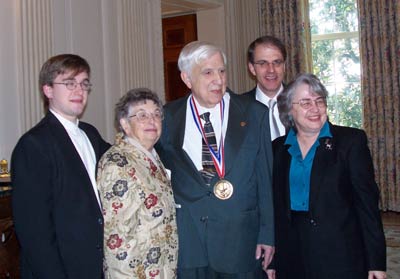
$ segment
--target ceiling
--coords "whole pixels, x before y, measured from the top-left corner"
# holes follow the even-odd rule
[[[161,0],[161,11],[163,17],[173,16],[181,14],[186,14],[193,13],[197,11],[209,9],[216,8],[222,5],[224,0]]]

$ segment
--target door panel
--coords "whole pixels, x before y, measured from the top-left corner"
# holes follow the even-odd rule
[[[164,72],[165,85],[166,102],[172,101],[188,94],[189,90],[180,78],[180,73],[177,64],[180,51],[189,42],[197,40],[197,32],[196,15],[195,14],[166,18],[162,19],[163,37]]]

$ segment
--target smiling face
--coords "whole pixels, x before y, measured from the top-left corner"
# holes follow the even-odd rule
[[[225,65],[222,57],[220,53],[217,53],[193,66],[191,74],[184,72],[181,73],[181,78],[188,88],[191,89],[193,95],[198,103],[202,106],[208,108],[212,108],[220,102],[226,90],[226,78]]]
[[[254,52],[254,64],[249,62],[248,66],[251,73],[256,77],[258,86],[268,97],[272,98],[276,95],[280,88],[284,77],[285,69],[285,63],[283,55],[279,49],[276,46],[260,44],[255,47]],[[262,61],[267,62],[262,65]],[[279,64],[278,62],[284,62]]]
[[[327,109],[326,105],[319,106],[313,101],[321,97],[317,94],[311,91],[309,85],[305,84],[301,84],[296,88],[292,103],[297,103],[293,104],[290,113],[292,116],[298,132],[300,134],[310,134],[314,135],[319,133],[321,129],[327,120]],[[296,104],[303,99],[308,99],[312,100],[312,106],[308,109],[302,108],[300,104]]]
[[[142,146],[148,150],[151,151],[158,140],[161,134],[162,127],[161,126],[161,120],[153,116],[157,113],[160,113],[160,108],[151,100],[146,100],[146,102],[137,104],[131,106],[129,116],[120,120],[120,123],[124,131],[126,136],[133,138],[139,141]],[[145,120],[140,120],[137,114],[141,112],[146,112],[150,117]]]
[[[78,118],[83,112],[86,106],[88,95],[88,91],[82,90],[80,84],[84,81],[89,81],[89,77],[86,72],[82,72],[76,75],[77,76],[72,76],[71,72],[67,72],[59,75],[54,79],[52,86],[48,85],[43,85],[43,91],[49,101],[49,108],[53,110],[65,118],[75,123]],[[63,84],[58,83],[64,83],[69,80],[75,80],[78,84],[74,90],[70,90]]]

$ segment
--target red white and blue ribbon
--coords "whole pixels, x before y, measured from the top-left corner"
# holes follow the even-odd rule
[[[211,154],[215,168],[220,179],[223,179],[225,175],[224,151],[223,136],[222,129],[223,131],[224,112],[225,106],[223,98],[220,103],[221,130],[221,134],[220,139],[219,146],[218,150],[214,150],[210,145],[207,140],[205,133],[197,107],[192,95],[190,98],[190,106],[193,118],[194,121],[198,129],[201,134],[203,139],[207,145]]]

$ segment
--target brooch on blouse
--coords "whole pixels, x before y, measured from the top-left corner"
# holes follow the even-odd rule
[[[332,139],[328,138],[326,139],[324,145],[325,143],[325,149],[328,150],[332,150],[333,148],[333,143],[332,145],[331,140]]]

